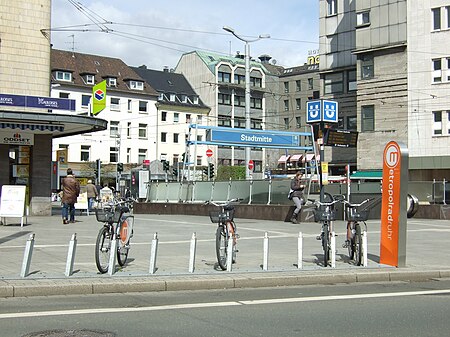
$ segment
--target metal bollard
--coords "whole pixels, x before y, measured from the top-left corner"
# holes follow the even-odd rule
[[[156,262],[157,254],[158,240],[157,233],[155,233],[152,241],[151,248],[150,264],[149,268],[149,272],[150,274],[154,274],[156,271]]]
[[[298,239],[298,264],[297,262],[298,269],[302,269],[303,267],[302,258],[303,260],[303,237],[302,232],[299,232]]]
[[[269,241],[268,232],[265,232],[263,243],[263,270],[266,271],[268,270],[269,250]]]
[[[75,257],[77,241],[76,237],[76,233],[74,233],[71,238],[69,245],[69,247],[67,257],[65,275],[66,277],[71,276],[73,273],[73,269]]]
[[[368,266],[368,251],[367,253],[368,248],[367,233],[365,230],[363,233],[362,243],[363,249],[363,266],[366,267]]]
[[[195,261],[196,247],[197,241],[196,234],[195,231],[192,235],[190,246],[190,251],[189,268],[189,272],[192,273],[194,272],[195,268]]]
[[[35,234],[33,233],[34,234],[30,234],[29,239],[27,240],[25,249],[24,254],[23,262],[21,271],[20,276],[24,278],[25,277],[29,274],[29,270],[31,263],[32,254],[34,246],[35,238]]]
[[[232,271],[233,253],[234,238],[231,234],[230,236],[227,243],[227,271],[230,272]]]
[[[108,269],[108,273],[111,277],[115,272],[116,266],[115,267],[116,262],[117,252],[117,238],[115,233],[114,232],[113,237],[111,242],[111,246],[110,255]]]
[[[336,232],[332,231],[331,240],[331,267],[334,268],[336,267],[336,240],[335,233]]]

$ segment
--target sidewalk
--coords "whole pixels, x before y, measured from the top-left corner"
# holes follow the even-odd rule
[[[231,272],[217,270],[214,244],[215,226],[207,217],[170,215],[136,214],[134,231],[128,263],[122,268],[118,267],[114,276],[98,274],[94,258],[96,236],[101,225],[96,221],[95,215],[77,214],[76,224],[63,225],[57,209],[55,215],[47,217],[28,217],[28,224],[21,228],[19,219],[8,219],[8,226],[0,226],[0,297],[125,292],[208,289],[315,284],[402,280],[406,281],[450,277],[450,260],[442,258],[449,254],[450,230],[450,220],[408,219],[407,266],[399,269],[379,264],[379,220],[368,221],[368,267],[358,267],[348,261],[347,250],[341,247],[345,236],[345,224],[341,220],[335,223],[337,238],[336,268],[323,267],[320,243],[315,238],[319,231],[319,224],[309,223],[294,225],[286,222],[243,219],[235,218],[240,236],[238,244],[239,250],[237,261]],[[28,276],[20,277],[26,241],[31,234],[35,234],[35,243]],[[74,270],[72,276],[64,276],[70,239],[75,232],[77,240]],[[156,232],[159,239],[156,274],[149,274],[151,242]],[[197,239],[195,273],[188,273],[190,242],[195,231]],[[266,231],[269,237],[269,271],[262,271],[263,255],[263,238]],[[301,230],[303,237],[303,268],[298,270],[298,237]]]

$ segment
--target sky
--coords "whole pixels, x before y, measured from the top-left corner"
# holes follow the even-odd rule
[[[71,50],[77,52],[119,58],[131,66],[146,65],[149,69],[161,70],[165,67],[175,68],[182,54],[200,50],[226,55],[235,55],[238,50],[243,55],[245,43],[223,30],[223,26],[232,27],[237,34],[247,39],[252,39],[264,34],[269,34],[271,38],[250,43],[250,54],[254,59],[263,54],[269,54],[277,65],[288,67],[303,65],[307,60],[308,53],[318,49],[318,32],[319,0],[288,0],[266,1],[231,0],[223,1],[180,0],[150,1],[146,0],[52,0],[51,40],[54,49]]]

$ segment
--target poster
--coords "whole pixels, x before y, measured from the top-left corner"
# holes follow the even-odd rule
[[[0,203],[0,217],[24,217],[25,204],[26,186],[20,185],[3,185]]]

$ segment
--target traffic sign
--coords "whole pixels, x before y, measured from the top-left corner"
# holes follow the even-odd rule
[[[307,123],[315,123],[319,122],[334,123],[338,123],[338,102],[334,101],[324,100],[319,100],[315,101],[307,101]]]
[[[206,154],[207,157],[212,157],[213,155],[213,151],[211,149],[207,149]]]
[[[321,101],[319,100],[317,101],[308,101],[307,104],[307,123],[320,122],[321,120]]]
[[[248,169],[251,171],[253,171],[254,167],[254,162],[253,160],[249,160],[248,165]]]
[[[325,122],[330,122],[337,123],[338,121],[338,102],[334,101],[323,100],[323,115],[322,120]]]

